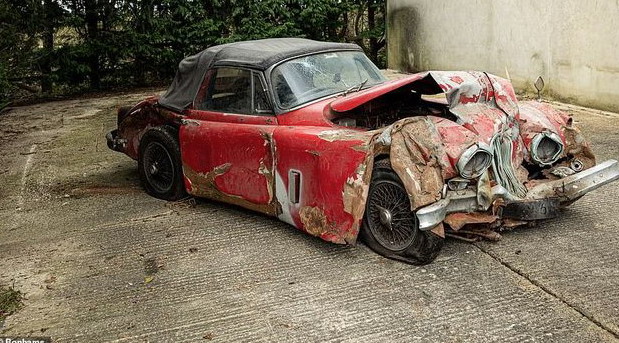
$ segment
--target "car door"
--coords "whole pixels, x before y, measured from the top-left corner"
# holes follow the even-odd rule
[[[186,185],[191,194],[234,204],[269,214],[276,214],[273,171],[274,165],[272,135],[277,123],[268,99],[266,87],[261,73],[248,69],[228,67],[218,67],[208,71],[194,102],[192,109],[188,110],[180,130],[181,152]]]

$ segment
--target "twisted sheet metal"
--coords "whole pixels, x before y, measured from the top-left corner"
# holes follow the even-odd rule
[[[518,179],[512,161],[513,141],[510,135],[509,135],[504,132],[496,135],[492,140],[491,145],[494,151],[492,163],[492,168],[496,182],[504,187],[511,193],[521,198],[525,196],[527,192],[526,188]]]

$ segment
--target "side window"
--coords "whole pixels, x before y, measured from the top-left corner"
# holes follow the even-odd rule
[[[248,70],[232,68],[217,68],[214,72],[214,76],[210,71],[205,79],[206,87],[201,97],[199,94],[196,100],[196,108],[200,110],[208,110],[212,111],[245,114],[252,114],[252,73]]]
[[[218,68],[207,71],[204,82],[197,95],[194,103],[196,109],[241,114],[272,114],[273,112],[268,100],[266,89],[260,78],[258,73],[244,69],[230,68]]]

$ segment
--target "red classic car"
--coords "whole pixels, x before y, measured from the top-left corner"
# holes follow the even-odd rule
[[[384,256],[416,264],[429,263],[439,254],[446,232],[492,237],[496,230],[556,216],[560,207],[568,205],[595,188],[619,178],[619,164],[613,159],[596,165],[595,156],[569,116],[539,101],[518,102],[508,80],[482,72],[424,72],[388,81],[357,45],[288,38],[240,42],[212,47],[182,60],[172,85],[162,97],[153,97],[118,111],[118,128],[107,135],[109,147],[137,160],[141,182],[148,193],[161,199],[177,200],[189,195],[217,200],[272,215],[308,233],[334,243],[354,244],[359,236],[371,248]]]

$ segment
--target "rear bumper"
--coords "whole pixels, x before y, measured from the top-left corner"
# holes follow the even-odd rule
[[[124,150],[126,146],[126,140],[118,137],[118,130],[114,130],[110,131],[106,136],[107,144],[109,149],[120,152],[124,152]]]
[[[459,191],[448,191],[444,198],[432,204],[419,209],[416,213],[421,230],[429,230],[443,221],[448,214],[462,212],[480,212],[487,211],[493,202],[499,198],[505,202],[498,216],[526,220],[535,220],[556,217],[560,204],[567,204],[577,199],[587,193],[615,180],[619,179],[619,162],[615,160],[608,160],[593,167],[558,180],[549,181],[531,188],[524,199],[515,198],[500,186],[496,186],[489,190],[489,194],[480,194],[479,190],[469,189]],[[492,201],[482,201],[488,198]]]

